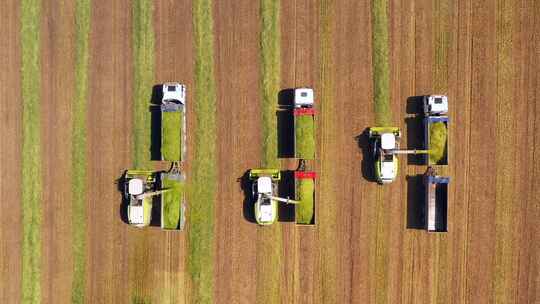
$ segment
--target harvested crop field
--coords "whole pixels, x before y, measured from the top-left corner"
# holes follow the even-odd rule
[[[540,173],[540,2],[532,0],[500,1],[460,0],[284,1],[142,1],[80,0],[69,2],[6,0],[0,4],[0,24],[5,33],[0,48],[0,129],[4,131],[0,140],[0,220],[0,303],[509,303],[538,303],[540,299],[540,191],[535,182]],[[187,221],[184,231],[164,231],[157,227],[138,229],[127,225],[119,178],[131,166],[168,169],[169,163],[150,160],[154,133],[151,108],[155,103],[152,85],[170,81],[185,83],[187,90],[186,158],[181,166],[186,176]],[[294,121],[273,113],[286,102],[280,90],[311,85],[315,92],[315,160],[306,161],[307,170],[315,171],[316,225],[298,225],[285,214],[271,227],[256,226],[246,171],[267,165],[289,170],[297,168],[298,160],[278,158],[283,125]],[[422,229],[418,215],[422,193],[416,177],[427,169],[401,154],[397,181],[381,187],[372,181],[371,151],[362,133],[367,127],[379,125],[399,126],[402,131],[401,147],[422,148],[423,124],[412,115],[422,94],[445,94],[449,98],[447,164],[434,169],[449,177],[448,233],[430,234]]]

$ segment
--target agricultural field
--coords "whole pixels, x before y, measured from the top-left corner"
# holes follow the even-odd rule
[[[0,50],[0,209],[0,303],[446,303],[540,303],[540,188],[536,184],[540,168],[540,0],[370,0],[348,1],[314,0],[156,1],[54,0],[8,0],[0,2],[0,27],[4,32]],[[164,231],[155,226],[140,230],[125,223],[119,180],[126,168],[167,169],[168,163],[152,161],[152,107],[156,85],[175,80],[187,86],[186,160],[182,167],[187,179],[181,190],[187,201],[187,221],[184,231]],[[307,153],[316,157],[307,164],[317,173],[316,183],[302,186],[307,193],[314,186],[316,193],[315,225],[296,225],[294,221],[280,221],[269,227],[259,227],[252,218],[253,206],[246,181],[248,169],[266,167],[295,170],[298,160],[279,157],[283,124],[280,114],[284,90],[304,86],[315,88],[315,125],[307,124],[297,133],[316,131],[315,142],[302,142]],[[397,126],[403,130],[402,147],[419,148],[422,129],[411,116],[420,96],[437,93],[449,96],[448,130],[433,126],[433,163],[446,152],[449,165],[437,170],[449,177],[448,233],[429,233],[415,225],[422,195],[415,181],[427,169],[402,154],[397,181],[383,187],[372,181],[373,165],[363,133],[370,126]],[[305,208],[297,215],[309,223],[312,210]],[[174,214],[168,219],[173,227],[177,221]],[[179,154],[177,146],[166,153]]]

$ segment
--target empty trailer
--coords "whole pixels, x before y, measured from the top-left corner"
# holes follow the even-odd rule
[[[423,178],[425,193],[425,229],[429,232],[447,232],[447,220],[448,198],[448,185],[450,181],[450,178],[436,175],[433,169],[429,167]]]

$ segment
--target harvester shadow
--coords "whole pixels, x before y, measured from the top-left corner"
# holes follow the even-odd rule
[[[362,153],[361,169],[362,177],[371,182],[376,182],[374,163],[373,147],[371,142],[369,138],[369,128],[367,128],[359,135],[354,138],[357,142],[358,146]]]
[[[407,117],[405,120],[407,131],[407,149],[423,149],[423,144],[424,136],[422,122],[422,117],[419,115],[411,117]],[[407,154],[407,161],[409,165],[415,165],[417,166],[424,165],[425,161],[424,162],[425,154]]]
[[[119,212],[120,218],[124,224],[129,224],[129,222],[127,212],[127,207],[129,203],[128,199],[124,196],[124,186],[126,181],[124,177],[125,176],[125,172],[124,172],[121,177],[117,178],[115,182],[117,187],[117,191],[120,193],[121,197],[121,203],[119,206]]]
[[[425,217],[424,212],[425,204],[424,199],[422,194],[424,193],[423,176],[421,175],[406,176],[407,184],[407,229],[424,229]]]
[[[278,196],[284,198],[289,198],[294,199],[295,195],[294,171],[290,170],[281,171],[281,179],[279,183],[278,192]],[[283,222],[295,222],[295,204],[288,204],[278,203],[278,221]]]
[[[422,114],[422,101],[424,96],[411,96],[407,98],[406,111],[407,114],[413,114],[415,115]]]
[[[154,85],[152,89],[151,102],[149,109],[151,113],[151,135],[150,160],[161,160],[161,111],[159,105],[161,104],[162,92],[162,85]]]
[[[241,177],[237,179],[244,194],[243,209],[243,215],[246,220],[252,223],[256,223],[254,211],[254,199],[252,193],[252,182],[249,178],[249,170],[247,170]]]

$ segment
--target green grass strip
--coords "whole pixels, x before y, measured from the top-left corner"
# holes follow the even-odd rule
[[[260,35],[261,61],[262,114],[263,134],[263,145],[262,149],[263,153],[263,167],[273,168],[279,166],[279,161],[277,157],[277,123],[276,119],[277,101],[280,85],[281,70],[280,51],[280,5],[279,1],[269,0],[260,0],[261,9],[262,27]]]
[[[308,224],[312,223],[314,212],[314,195],[315,185],[313,179],[298,179],[296,187],[297,195],[296,200],[301,201],[297,205],[295,209],[296,213],[296,222],[300,224]]]
[[[187,217],[189,222],[189,255],[188,270],[192,280],[192,287],[191,294],[193,303],[213,303],[214,227],[214,204],[216,197],[217,182],[216,121],[216,87],[214,75],[214,44],[212,10],[212,0],[198,0],[193,2],[193,17],[195,56],[194,98],[196,102],[194,108],[196,122],[195,139],[195,152],[192,164],[192,178],[189,189],[189,198],[190,210]]]
[[[390,86],[389,63],[389,55],[388,20],[387,9],[388,5],[387,0],[373,0],[372,5],[372,57],[374,100],[375,105],[376,123],[379,126],[391,126],[392,122],[392,116],[390,102]]]
[[[372,58],[375,119],[377,126],[392,126],[392,115],[390,103],[389,39],[388,29],[389,27],[387,10],[389,5],[387,0],[372,0]],[[374,271],[376,276],[375,289],[375,302],[380,303],[386,303],[388,291],[388,262],[387,221],[384,215],[387,209],[386,202],[382,196],[382,189],[377,192],[377,219],[374,239],[375,251]]]
[[[140,169],[151,169],[150,141],[151,119],[151,114],[149,109],[152,91],[154,83],[154,34],[152,25],[153,7],[152,2],[148,0],[137,0],[133,2],[133,30],[134,80],[133,86],[134,90],[133,135],[134,152],[133,157],[134,167]]]
[[[42,183],[41,155],[40,122],[41,117],[40,106],[40,21],[41,1],[35,0],[22,0],[20,9],[21,15],[21,38],[22,60],[21,75],[22,79],[22,127],[23,131],[22,158],[22,228],[23,232],[22,247],[22,277],[21,281],[22,297],[22,303],[40,303],[41,299],[40,281],[41,273],[41,240],[40,236],[41,230],[41,205]]]
[[[261,24],[260,42],[261,62],[261,80],[262,100],[261,104],[262,116],[262,131],[263,135],[262,150],[262,167],[279,169],[280,162],[277,157],[277,122],[276,118],[277,98],[279,92],[281,75],[280,13],[280,1],[266,0],[260,0]],[[257,259],[259,261],[257,267],[257,303],[280,303],[280,281],[282,246],[282,233],[280,224],[275,224],[259,231]]]
[[[301,115],[295,117],[295,154],[297,158],[306,159],[315,159],[315,125],[313,116],[309,115]]]
[[[87,169],[86,165],[87,161],[86,148],[87,141],[86,122],[86,116],[88,92],[89,37],[90,27],[90,0],[77,0],[75,5],[75,97],[72,103],[72,216],[73,250],[73,271],[72,294],[72,304],[84,303],[85,288],[86,228],[86,186],[87,182],[86,175]]]
[[[320,90],[319,94],[322,124],[321,131],[322,136],[320,172],[320,202],[325,202],[318,205],[318,214],[317,223],[321,244],[333,244],[336,239],[337,211],[336,200],[339,187],[334,181],[337,174],[335,166],[335,150],[340,148],[333,145],[337,129],[335,124],[336,112],[334,102],[334,88],[335,78],[333,70],[334,66],[333,39],[335,28],[334,2],[330,0],[322,0],[319,4],[320,35],[319,76]],[[332,303],[336,302],[335,296],[338,291],[338,267],[337,246],[321,246],[319,253],[319,260],[321,272],[319,289],[320,297],[317,302],[324,303]]]

